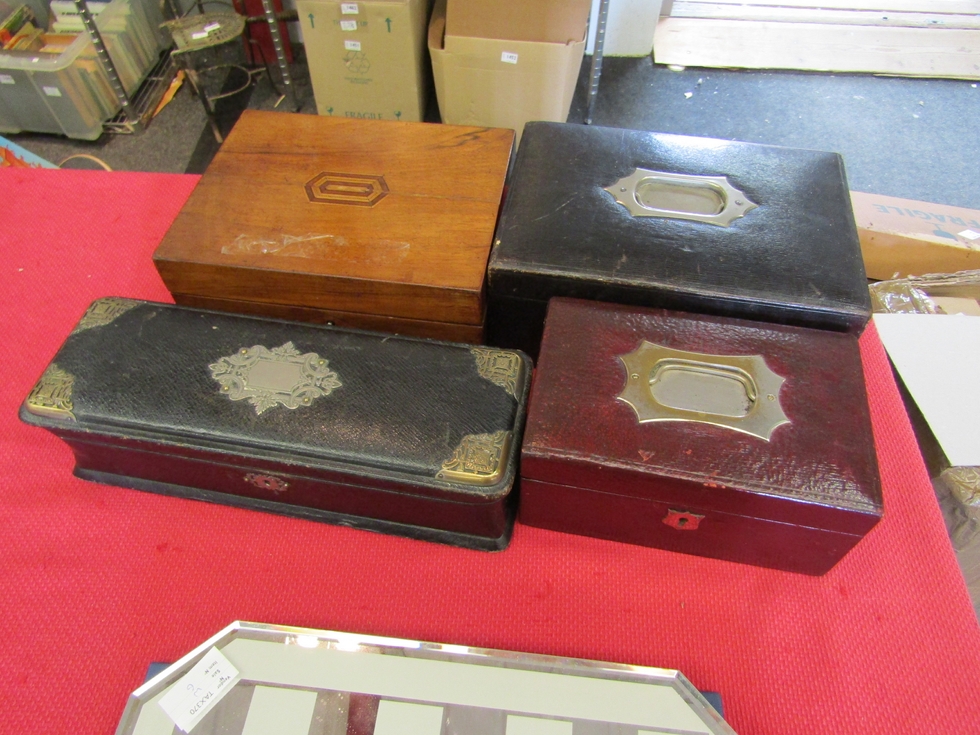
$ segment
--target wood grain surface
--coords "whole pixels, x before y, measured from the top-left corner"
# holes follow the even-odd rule
[[[481,325],[409,319],[375,314],[322,309],[282,304],[273,304],[212,298],[196,295],[173,294],[176,303],[184,306],[268,317],[348,328],[359,329],[448,341],[481,344],[484,337],[484,331]]]
[[[886,27],[882,25],[852,25],[808,22],[804,23],[671,17],[661,19],[654,36],[654,56],[656,63],[715,68],[786,69],[817,71],[878,73],[905,76],[974,79],[980,78],[980,30],[936,25],[925,27]]]
[[[515,136],[511,130],[245,111],[154,254],[155,263],[171,293],[261,303],[290,305],[429,321],[482,325],[486,266]]]

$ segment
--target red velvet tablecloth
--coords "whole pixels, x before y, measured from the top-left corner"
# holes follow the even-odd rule
[[[814,578],[517,526],[510,549],[493,555],[90,483],[73,478],[71,451],[52,435],[17,421],[19,405],[90,301],[108,295],[170,300],[149,258],[197,179],[179,175],[7,169],[0,171],[0,218],[3,376],[0,393],[0,733],[113,733],[129,692],[140,684],[149,661],[173,661],[235,619],[334,629],[680,669],[697,687],[722,693],[728,720],[741,735],[795,733],[915,734],[980,732],[980,632],[881,344],[871,326],[861,341],[885,496],[885,518],[829,575]]]

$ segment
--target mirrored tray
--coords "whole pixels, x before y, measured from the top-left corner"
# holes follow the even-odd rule
[[[734,735],[734,731],[680,672],[671,670],[264,624],[235,622],[145,683],[130,696],[116,735],[178,735],[182,732],[159,703],[172,688],[187,688],[193,666],[217,649],[242,677],[226,686],[212,707],[190,730],[191,735]]]

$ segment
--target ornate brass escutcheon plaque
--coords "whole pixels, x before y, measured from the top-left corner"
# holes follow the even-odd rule
[[[92,303],[73,331],[75,333],[97,327],[105,326],[111,323],[117,318],[131,309],[139,305],[140,301],[111,297],[106,297]]]
[[[329,369],[327,360],[312,352],[301,354],[290,341],[281,346],[270,350],[260,345],[242,349],[232,355],[221,358],[209,366],[213,377],[221,386],[221,392],[233,401],[249,400],[258,415],[279,404],[291,409],[311,404],[314,399],[327,395],[342,385],[336,372]]]
[[[27,398],[25,404],[28,411],[35,415],[64,420],[74,421],[72,394],[75,378],[71,374],[52,363],[47,368]]]
[[[758,206],[723,176],[680,174],[637,168],[629,175],[604,188],[609,193],[635,217],[654,217],[689,220],[725,227]]]
[[[517,399],[517,386],[523,369],[521,360],[518,354],[513,352],[480,347],[474,347],[469,350],[476,359],[478,371],[481,377],[499,386],[512,396]]]
[[[635,351],[619,357],[627,371],[626,386],[617,398],[631,406],[640,423],[663,421],[687,421],[709,424],[745,433],[768,441],[776,428],[789,421],[780,405],[779,392],[784,379],[772,371],[761,355],[744,355],[740,356],[705,354],[672,349],[643,340]]]
[[[494,485],[503,475],[511,440],[511,432],[502,430],[489,434],[477,434],[464,436],[451,458],[442,463],[441,469],[436,475],[436,479],[451,480],[466,484],[485,486]]]

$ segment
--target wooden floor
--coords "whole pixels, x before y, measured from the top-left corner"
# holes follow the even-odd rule
[[[743,0],[674,0],[669,15],[661,20],[654,36],[654,57],[657,63],[718,68],[786,69],[845,72],[864,72],[910,76],[980,79],[980,0],[770,0],[766,2],[747,2]]]

